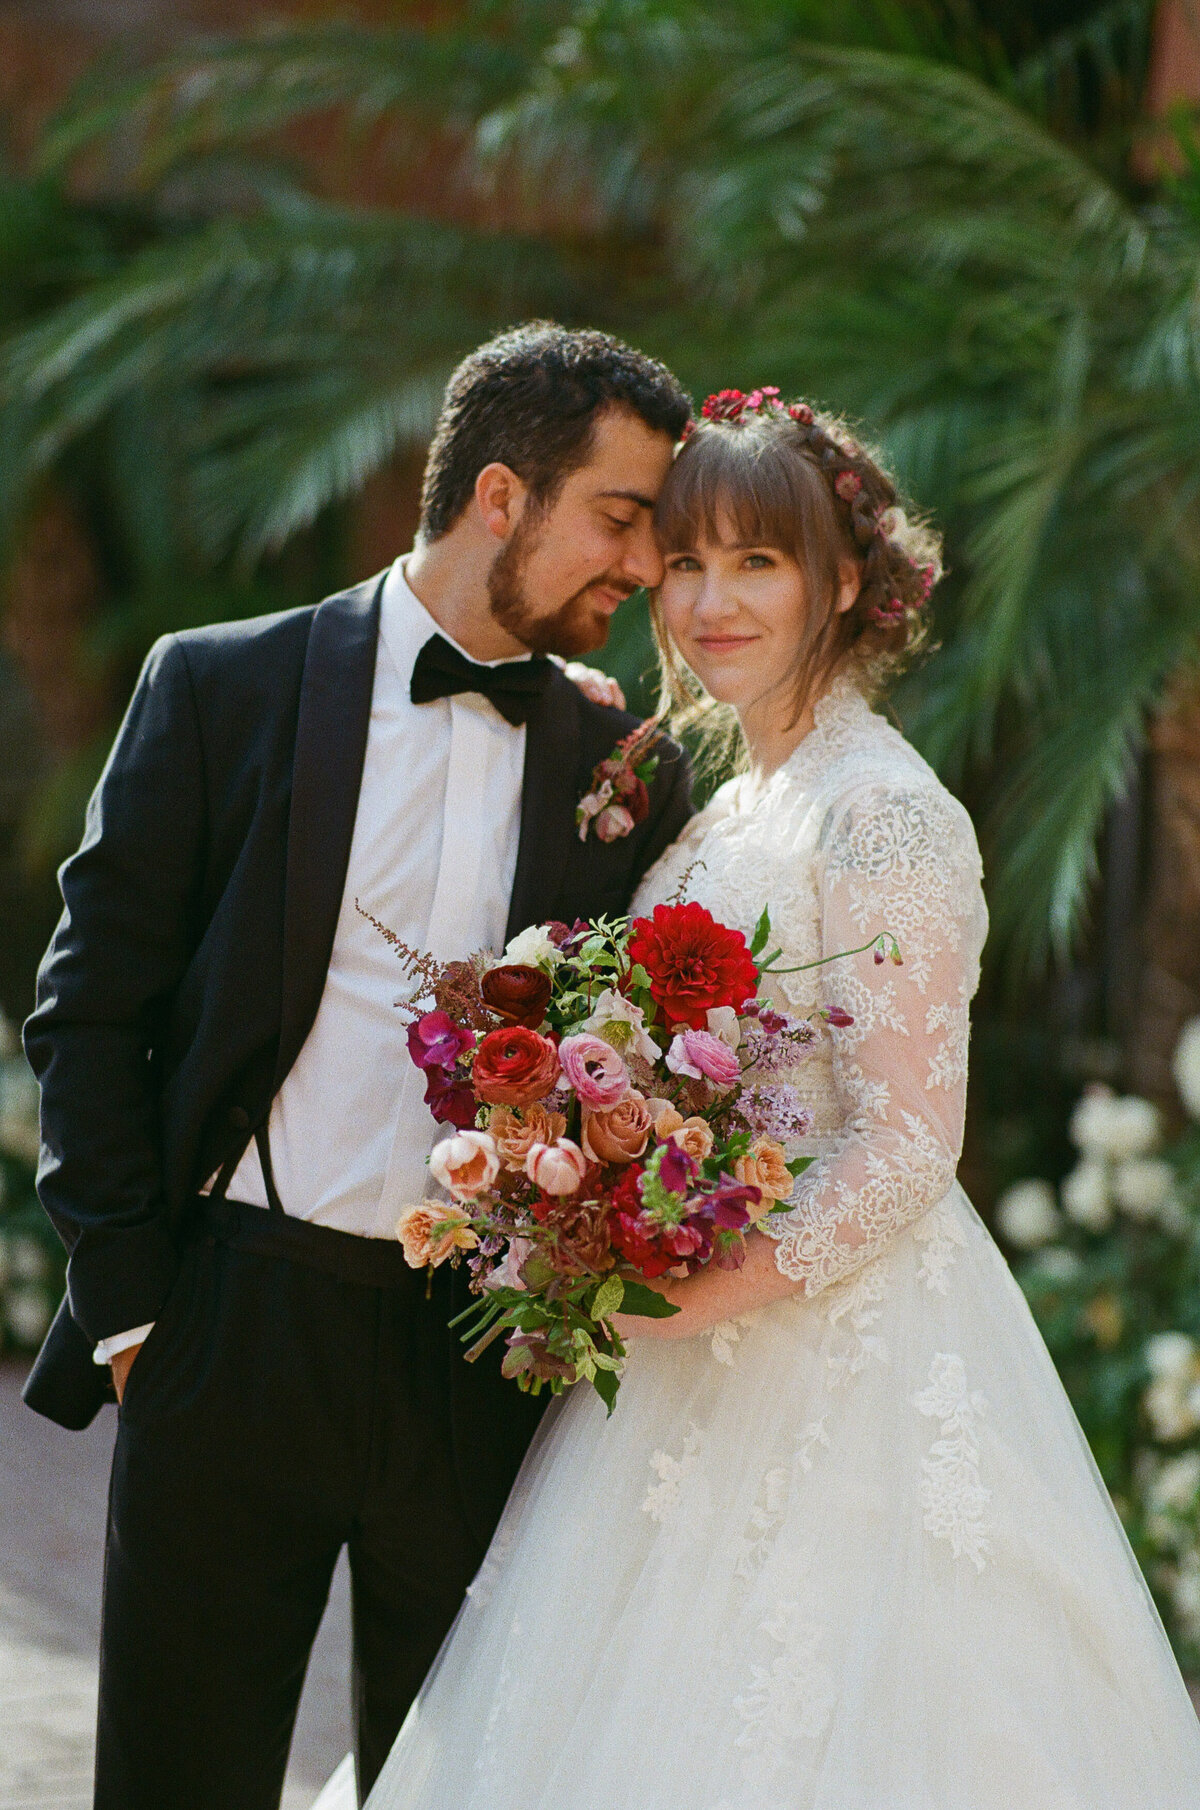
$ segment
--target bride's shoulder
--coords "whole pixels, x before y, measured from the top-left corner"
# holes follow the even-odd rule
[[[878,715],[867,745],[829,774],[818,845],[835,863],[875,872],[901,865],[907,869],[956,867],[981,878],[981,861],[973,823],[964,805],[950,792],[918,750],[890,723]]]

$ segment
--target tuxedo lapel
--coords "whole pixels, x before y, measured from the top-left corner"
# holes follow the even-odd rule
[[[574,812],[578,799],[578,763],[581,734],[579,695],[575,686],[556,671],[537,707],[528,718],[518,851],[506,936],[510,939],[529,924],[544,921],[550,915],[575,832]]]
[[[378,637],[380,603],[384,576],[324,601],[315,612],[307,649],[300,694],[287,844],[283,942],[283,988],[279,1050],[273,1085],[276,1092],[292,1066],[314,1021],[326,978],[345,881],[367,741]]]

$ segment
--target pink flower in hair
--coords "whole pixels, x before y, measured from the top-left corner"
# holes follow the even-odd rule
[[[834,489],[838,497],[845,502],[852,503],[862,489],[862,480],[854,471],[847,469],[839,473],[834,483]]]
[[[704,418],[710,420],[738,420],[745,409],[747,399],[744,393],[737,389],[724,389],[719,392],[710,395],[703,404],[701,413]]]
[[[806,403],[795,403],[789,406],[787,412],[791,419],[805,425],[811,425],[814,420],[813,410]]]

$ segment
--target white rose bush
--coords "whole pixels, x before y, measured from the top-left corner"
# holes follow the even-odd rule
[[[14,1028],[0,1012],[0,1351],[35,1352],[46,1332],[64,1285],[64,1253],[38,1204],[34,1185],[38,1148],[38,1088],[24,1057]]]
[[[1152,1588],[1184,1670],[1200,1674],[1200,1023],[1199,1018],[1185,1027],[1173,1061],[1174,1079],[1189,1122],[1180,1136],[1167,1139],[1162,1114],[1150,1101],[1097,1085],[1087,1088],[1071,1115],[1069,1131],[1078,1159],[1056,1188],[1040,1177],[1017,1181],[997,1202],[995,1222]]]

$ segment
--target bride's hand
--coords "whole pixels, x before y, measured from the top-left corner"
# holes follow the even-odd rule
[[[617,679],[575,660],[562,665],[564,674],[593,703],[622,710],[626,709],[626,697]]]
[[[663,1318],[615,1314],[614,1323],[625,1342],[642,1339],[678,1340],[697,1336],[726,1321],[802,1291],[803,1284],[781,1274],[774,1260],[775,1244],[769,1237],[751,1232],[746,1239],[746,1258],[738,1270],[724,1270],[713,1264],[683,1280],[664,1278],[648,1284],[679,1308],[678,1314]]]

